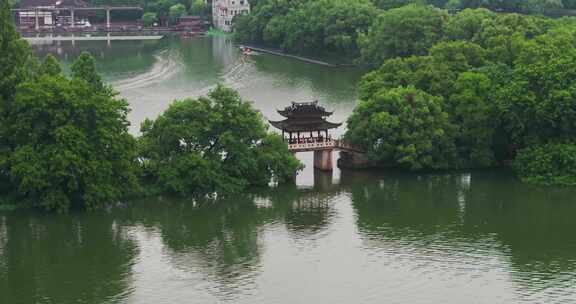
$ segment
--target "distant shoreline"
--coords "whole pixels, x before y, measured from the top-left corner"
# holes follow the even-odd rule
[[[160,40],[165,36],[159,35],[149,35],[127,36],[115,36],[111,35],[109,36],[55,36],[33,37],[23,37],[21,38],[31,43],[39,42],[56,41],[96,41],[119,40]]]

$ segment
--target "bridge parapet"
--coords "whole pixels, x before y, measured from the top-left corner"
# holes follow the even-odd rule
[[[300,139],[300,141],[297,140],[288,144],[289,150],[294,152],[320,151],[325,150],[336,150],[352,152],[360,153],[364,153],[363,150],[355,146],[344,140],[340,139],[324,139],[311,138],[307,139]]]
[[[335,140],[335,145],[334,143],[335,149],[337,149],[342,151],[346,151],[360,153],[364,153],[364,151],[358,147],[353,145],[346,141],[342,139],[338,139],[340,140]]]
[[[290,151],[295,152],[320,151],[318,150],[331,150],[335,148],[335,140],[329,139],[321,141],[319,141],[305,142],[305,141],[298,143],[292,143],[288,145]]]

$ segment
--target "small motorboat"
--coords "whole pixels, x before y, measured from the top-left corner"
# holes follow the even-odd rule
[[[251,49],[247,47],[240,47],[241,51],[242,51],[243,55],[248,56],[253,54],[253,53],[252,49]]]

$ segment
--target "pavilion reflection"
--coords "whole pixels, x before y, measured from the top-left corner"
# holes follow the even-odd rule
[[[0,217],[0,303],[41,303],[49,298],[51,303],[78,303],[78,299],[83,299],[83,303],[98,303],[119,301],[129,293],[134,259],[139,252],[136,244],[127,231],[106,215],[97,214],[67,215],[56,216],[52,214],[34,214],[28,210]]]
[[[287,230],[295,237],[313,237],[328,228],[334,213],[332,198],[338,194],[338,186],[331,184],[316,185],[312,188],[305,189],[299,188],[293,185],[289,186],[284,186],[272,192],[266,199],[271,202],[270,207],[263,211],[268,213],[268,217],[277,223],[284,224]],[[326,179],[332,179],[327,177],[330,172],[318,172]]]

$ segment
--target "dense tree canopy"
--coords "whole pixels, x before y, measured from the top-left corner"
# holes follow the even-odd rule
[[[545,145],[539,145],[520,150],[515,162],[514,166],[520,177],[524,180],[531,183],[546,184],[568,185],[572,186],[576,185],[576,144],[547,144]]]
[[[355,59],[362,63],[374,66],[380,66],[386,59],[416,55],[426,55],[430,47],[442,40],[463,40],[476,43],[491,50],[495,56],[508,56],[510,61],[515,35],[521,35],[530,38],[546,33],[552,27],[556,26],[560,21],[540,17],[514,14],[502,14],[497,12],[517,12],[537,15],[548,9],[567,6],[559,0],[532,0],[528,1],[510,0],[356,0],[341,1],[313,0],[308,1],[298,0],[252,0],[252,13],[236,17],[234,21],[235,37],[239,42],[257,44],[284,49],[288,52],[309,55],[328,57],[346,62]],[[574,24],[573,19],[565,18],[563,22]],[[576,3],[571,0],[565,0],[570,6]]]
[[[453,40],[460,40],[473,41],[482,30],[483,28],[483,23],[488,21],[496,17],[496,14],[486,9],[466,9],[449,18],[444,27],[446,39]]]
[[[272,181],[279,183],[291,180],[301,166],[280,137],[267,133],[263,118],[234,91],[219,86],[205,98],[177,102],[155,121],[147,121],[143,127],[143,135],[139,142],[128,132],[128,103],[106,84],[97,72],[94,58],[89,53],[82,53],[71,65],[69,77],[64,75],[57,59],[49,55],[39,64],[7,18],[2,18],[3,25],[0,35],[0,76],[0,195],[10,195],[21,201],[50,210],[65,211],[74,206],[89,209],[101,208],[136,194],[140,195],[142,174],[159,185],[160,190],[184,194],[193,193],[233,192],[252,186],[266,186]],[[2,1],[0,16],[7,16],[10,8]]]
[[[35,59],[27,43],[23,40],[21,40],[12,21],[13,19],[10,9],[10,4],[5,0],[0,3],[0,94],[0,104],[2,111],[6,110],[9,102],[14,96],[17,85],[30,77],[35,67]]]
[[[115,202],[137,188],[136,158],[136,141],[128,133],[126,115],[128,111],[128,105],[126,101],[118,99],[104,91],[96,89],[88,82],[79,78],[70,80],[60,74],[53,58],[47,58],[42,65],[42,74],[36,79],[26,82],[19,86],[8,120],[8,134],[7,139],[14,147],[9,162],[9,166],[11,178],[18,188],[19,193],[48,209],[67,210],[73,203],[78,203],[90,209],[100,207],[104,204]],[[79,66],[83,63],[77,61],[74,66]]]
[[[102,80],[101,76],[97,72],[94,58],[87,52],[83,52],[73,63],[71,67],[71,74],[72,78],[83,80],[91,86],[91,88],[97,91],[106,91],[111,94],[111,90],[107,88]]]
[[[35,69],[37,68],[37,63],[27,43],[23,40],[21,40],[12,21],[12,17],[10,11],[10,4],[6,1],[0,2],[0,190],[8,190],[12,187],[9,183],[9,168],[8,161],[11,154],[12,145],[7,139],[8,134],[7,129],[7,121],[16,91],[17,86],[34,76]]]
[[[148,27],[153,26],[158,21],[158,17],[157,13],[151,12],[147,12],[143,14],[142,19],[143,24]]]
[[[443,109],[442,97],[433,96],[413,87],[400,87],[389,90],[384,89],[374,94],[372,98],[363,102],[355,109],[354,113],[348,120],[349,130],[346,137],[354,143],[365,147],[371,158],[385,165],[397,165],[413,170],[428,168],[440,169],[449,168],[454,161],[456,149],[454,144],[453,137],[455,127],[450,123],[448,115]]]
[[[357,37],[359,32],[367,30],[376,15],[376,9],[369,0],[317,0],[315,1],[305,1],[300,4],[298,1],[276,1],[257,6],[252,14],[238,17],[236,21],[237,39],[243,42],[254,42],[274,46],[279,46],[288,51],[295,53],[314,55],[328,55],[335,54],[350,58],[358,57]]]
[[[146,174],[161,190],[181,194],[209,194],[217,191],[225,193],[235,192],[250,186],[265,186],[272,180],[279,182],[290,180],[300,168],[299,162],[288,150],[282,139],[266,132],[266,126],[260,114],[256,111],[233,90],[219,86],[206,97],[176,101],[161,115],[155,121],[147,120],[142,125],[141,150]]]
[[[396,57],[404,57],[414,55],[425,55],[428,49],[442,38],[444,22],[447,16],[441,11],[430,6],[416,5],[409,5],[383,12],[378,17],[367,33],[359,38],[359,44],[361,49],[362,61],[371,64],[377,64],[382,62],[386,59]]]
[[[572,0],[373,0],[380,8],[387,9],[396,8],[411,3],[427,3],[442,8],[456,9],[477,8],[485,8],[501,12],[533,13],[535,14],[544,12],[550,9],[567,8],[571,9],[576,8],[576,2]]]
[[[541,17],[512,14],[495,14],[483,9],[468,9],[448,18],[444,25],[444,36],[433,45],[424,49],[422,55],[398,56],[391,58],[382,57],[383,63],[380,68],[364,76],[359,86],[360,103],[349,121],[347,137],[367,149],[372,160],[388,165],[407,166],[400,158],[391,158],[388,150],[374,148],[386,146],[381,125],[378,129],[369,127],[371,120],[377,125],[382,123],[374,118],[389,117],[390,113],[399,113],[373,105],[383,102],[383,97],[409,87],[438,100],[442,110],[447,116],[447,123],[454,128],[448,139],[452,145],[444,145],[439,154],[454,155],[451,160],[435,159],[410,168],[417,169],[484,167],[512,160],[519,151],[526,151],[516,167],[523,176],[538,172],[533,169],[519,170],[523,165],[532,166],[537,163],[543,151],[556,151],[555,145],[572,145],[576,137],[574,121],[576,121],[576,55],[575,24],[566,20],[555,20]],[[417,144],[422,142],[411,137],[392,136],[385,134],[396,147],[413,146],[420,150],[415,155],[429,153],[428,147]],[[427,121],[429,129],[445,129],[445,122]],[[561,162],[560,153],[554,153],[551,162]],[[410,127],[399,134],[411,134],[415,131]],[[566,174],[548,171],[549,176]],[[550,165],[545,169],[554,171],[557,167]]]
[[[39,76],[32,80],[22,83],[18,88],[6,123],[7,133],[6,139],[13,148],[7,163],[11,180],[18,189],[19,194],[48,209],[66,210],[76,202],[88,208],[97,208],[116,201],[137,189],[136,154],[136,141],[127,131],[128,123],[126,117],[128,105],[125,100],[115,98],[108,91],[96,87],[86,80],[94,77],[77,73],[94,70],[90,61],[77,60],[72,67],[85,67],[74,71],[75,77],[70,80],[59,73],[60,69],[53,57],[47,57],[42,64]],[[86,54],[79,58],[90,57]]]

